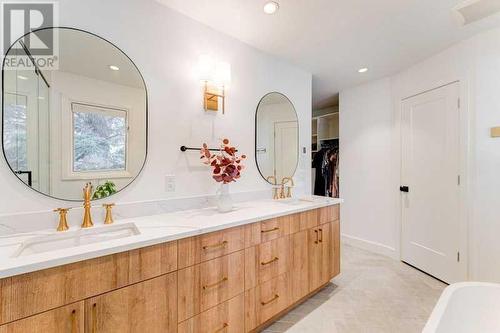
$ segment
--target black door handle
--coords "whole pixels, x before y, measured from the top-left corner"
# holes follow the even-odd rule
[[[409,187],[407,186],[400,186],[400,191],[403,192],[408,193],[409,191]]]

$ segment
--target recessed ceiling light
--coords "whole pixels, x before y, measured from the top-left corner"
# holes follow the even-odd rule
[[[357,71],[360,73],[366,73],[368,70],[368,68],[362,68]]]
[[[264,9],[263,7],[265,13],[270,15],[275,13],[277,12],[279,8],[279,4],[277,2],[273,1],[269,1],[264,5]]]
[[[23,75],[18,75],[17,78],[21,80],[28,80],[28,77],[22,76]]]
[[[110,69],[114,71],[118,71],[121,69],[119,67],[114,65],[110,65],[109,68]]]

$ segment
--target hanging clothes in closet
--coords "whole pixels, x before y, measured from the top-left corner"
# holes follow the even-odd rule
[[[338,140],[335,142],[328,142],[323,145],[320,151],[317,152],[313,160],[312,167],[316,169],[314,192],[314,195],[339,198],[339,155]]]

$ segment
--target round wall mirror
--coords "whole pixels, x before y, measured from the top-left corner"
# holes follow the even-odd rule
[[[279,184],[284,183],[284,179],[293,177],[297,168],[299,155],[299,142],[298,119],[296,111],[290,100],[283,94],[277,92],[273,92],[265,95],[259,102],[256,112],[256,128],[255,147],[256,161],[259,172],[265,180],[272,184]]]
[[[110,196],[126,187],[138,176],[146,160],[147,148],[147,93],[144,81],[137,67],[125,53],[108,41],[91,33],[71,28],[47,28],[31,32],[18,40],[11,46],[4,59],[2,70],[2,145],[5,158],[14,175],[30,188],[44,194],[58,199],[76,201],[83,201],[82,188],[90,181],[93,186],[92,200]]]

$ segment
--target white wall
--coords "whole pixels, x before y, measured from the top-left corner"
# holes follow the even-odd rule
[[[210,171],[200,163],[197,152],[183,153],[178,150],[181,145],[199,146],[204,142],[215,144],[218,138],[227,137],[248,157],[246,170],[239,182],[231,186],[232,192],[263,190],[271,190],[269,186],[260,176],[255,165],[254,152],[254,114],[257,105],[262,96],[271,91],[278,91],[288,96],[297,110],[300,129],[300,147],[308,147],[308,154],[302,154],[299,169],[296,174],[300,193],[310,190],[310,163],[309,158],[311,122],[311,74],[292,66],[200,24],[151,0],[88,0],[84,1],[66,0],[60,2],[60,25],[81,28],[97,34],[115,43],[133,60],[144,76],[148,90],[149,106],[149,148],[146,166],[136,181],[123,192],[113,197],[115,202],[130,202],[215,193],[217,186],[210,177]],[[202,104],[202,87],[193,73],[199,54],[210,53],[232,65],[232,83],[227,92],[226,115],[203,112]],[[45,211],[69,203],[61,203],[38,194],[26,188],[10,172],[2,159],[0,163],[0,214],[33,211]],[[168,174],[175,174],[177,183],[175,194],[166,193],[164,177]]]
[[[116,84],[99,80],[67,72],[58,71],[51,74],[50,101],[50,127],[51,141],[50,194],[55,197],[80,200],[82,189],[87,181],[91,180],[95,187],[109,180],[114,182],[118,190],[129,184],[134,175],[138,174],[143,165],[146,153],[146,114],[145,110],[146,100],[144,90]],[[108,177],[100,179],[81,179],[69,177],[72,169],[71,152],[71,105],[72,101],[127,110],[128,124],[130,128],[128,132],[127,171],[133,176],[121,178]]]
[[[384,79],[341,92],[340,100],[340,195],[345,201],[342,206],[342,232],[345,240],[391,256],[396,256],[396,246],[397,240],[395,224],[395,209],[393,177],[394,172],[391,159],[392,153],[392,110],[391,79]]]
[[[399,123],[400,99],[455,81],[460,81],[462,106],[462,151],[461,172],[463,176],[462,197],[464,203],[461,214],[468,228],[462,231],[463,237],[462,242],[468,255],[469,279],[500,282],[500,219],[500,195],[496,192],[500,185],[500,140],[489,137],[489,128],[500,125],[500,28],[476,35],[470,39],[457,44],[442,52],[388,79],[382,80],[363,87],[348,89],[341,93],[341,126],[341,142],[356,135],[354,122],[375,112],[379,114],[383,122],[383,127],[392,127],[391,142],[384,149],[392,151],[390,156],[380,155],[370,162],[377,165],[386,160],[391,159],[392,170],[398,176],[383,174],[384,182],[396,190],[399,185],[399,166],[400,160]],[[344,159],[341,171],[343,196],[347,202],[352,201],[363,213],[355,215],[342,208],[344,230],[349,236],[362,238],[367,241],[362,243],[378,242],[387,247],[394,247],[399,258],[399,195],[388,191],[381,191],[376,200],[368,202],[354,195],[359,192],[366,192],[380,180],[371,179],[357,193],[349,192],[345,180],[356,167],[352,165],[356,161]],[[378,205],[380,200],[391,200],[395,202],[394,219],[387,224],[393,224],[391,233],[382,228],[372,233],[363,233],[362,230],[373,227],[371,220],[367,218]],[[382,104],[380,94],[391,96],[392,105]],[[361,155],[372,154],[369,146],[356,152]],[[385,226],[386,220],[379,219],[375,223],[379,226]],[[360,107],[373,104],[377,106],[377,110]],[[380,132],[376,131],[368,134],[375,139]],[[359,117],[347,116],[352,112],[357,112]],[[373,94],[375,87],[379,88],[378,94]],[[389,242],[394,234],[396,239]],[[343,150],[343,156],[349,153]]]

